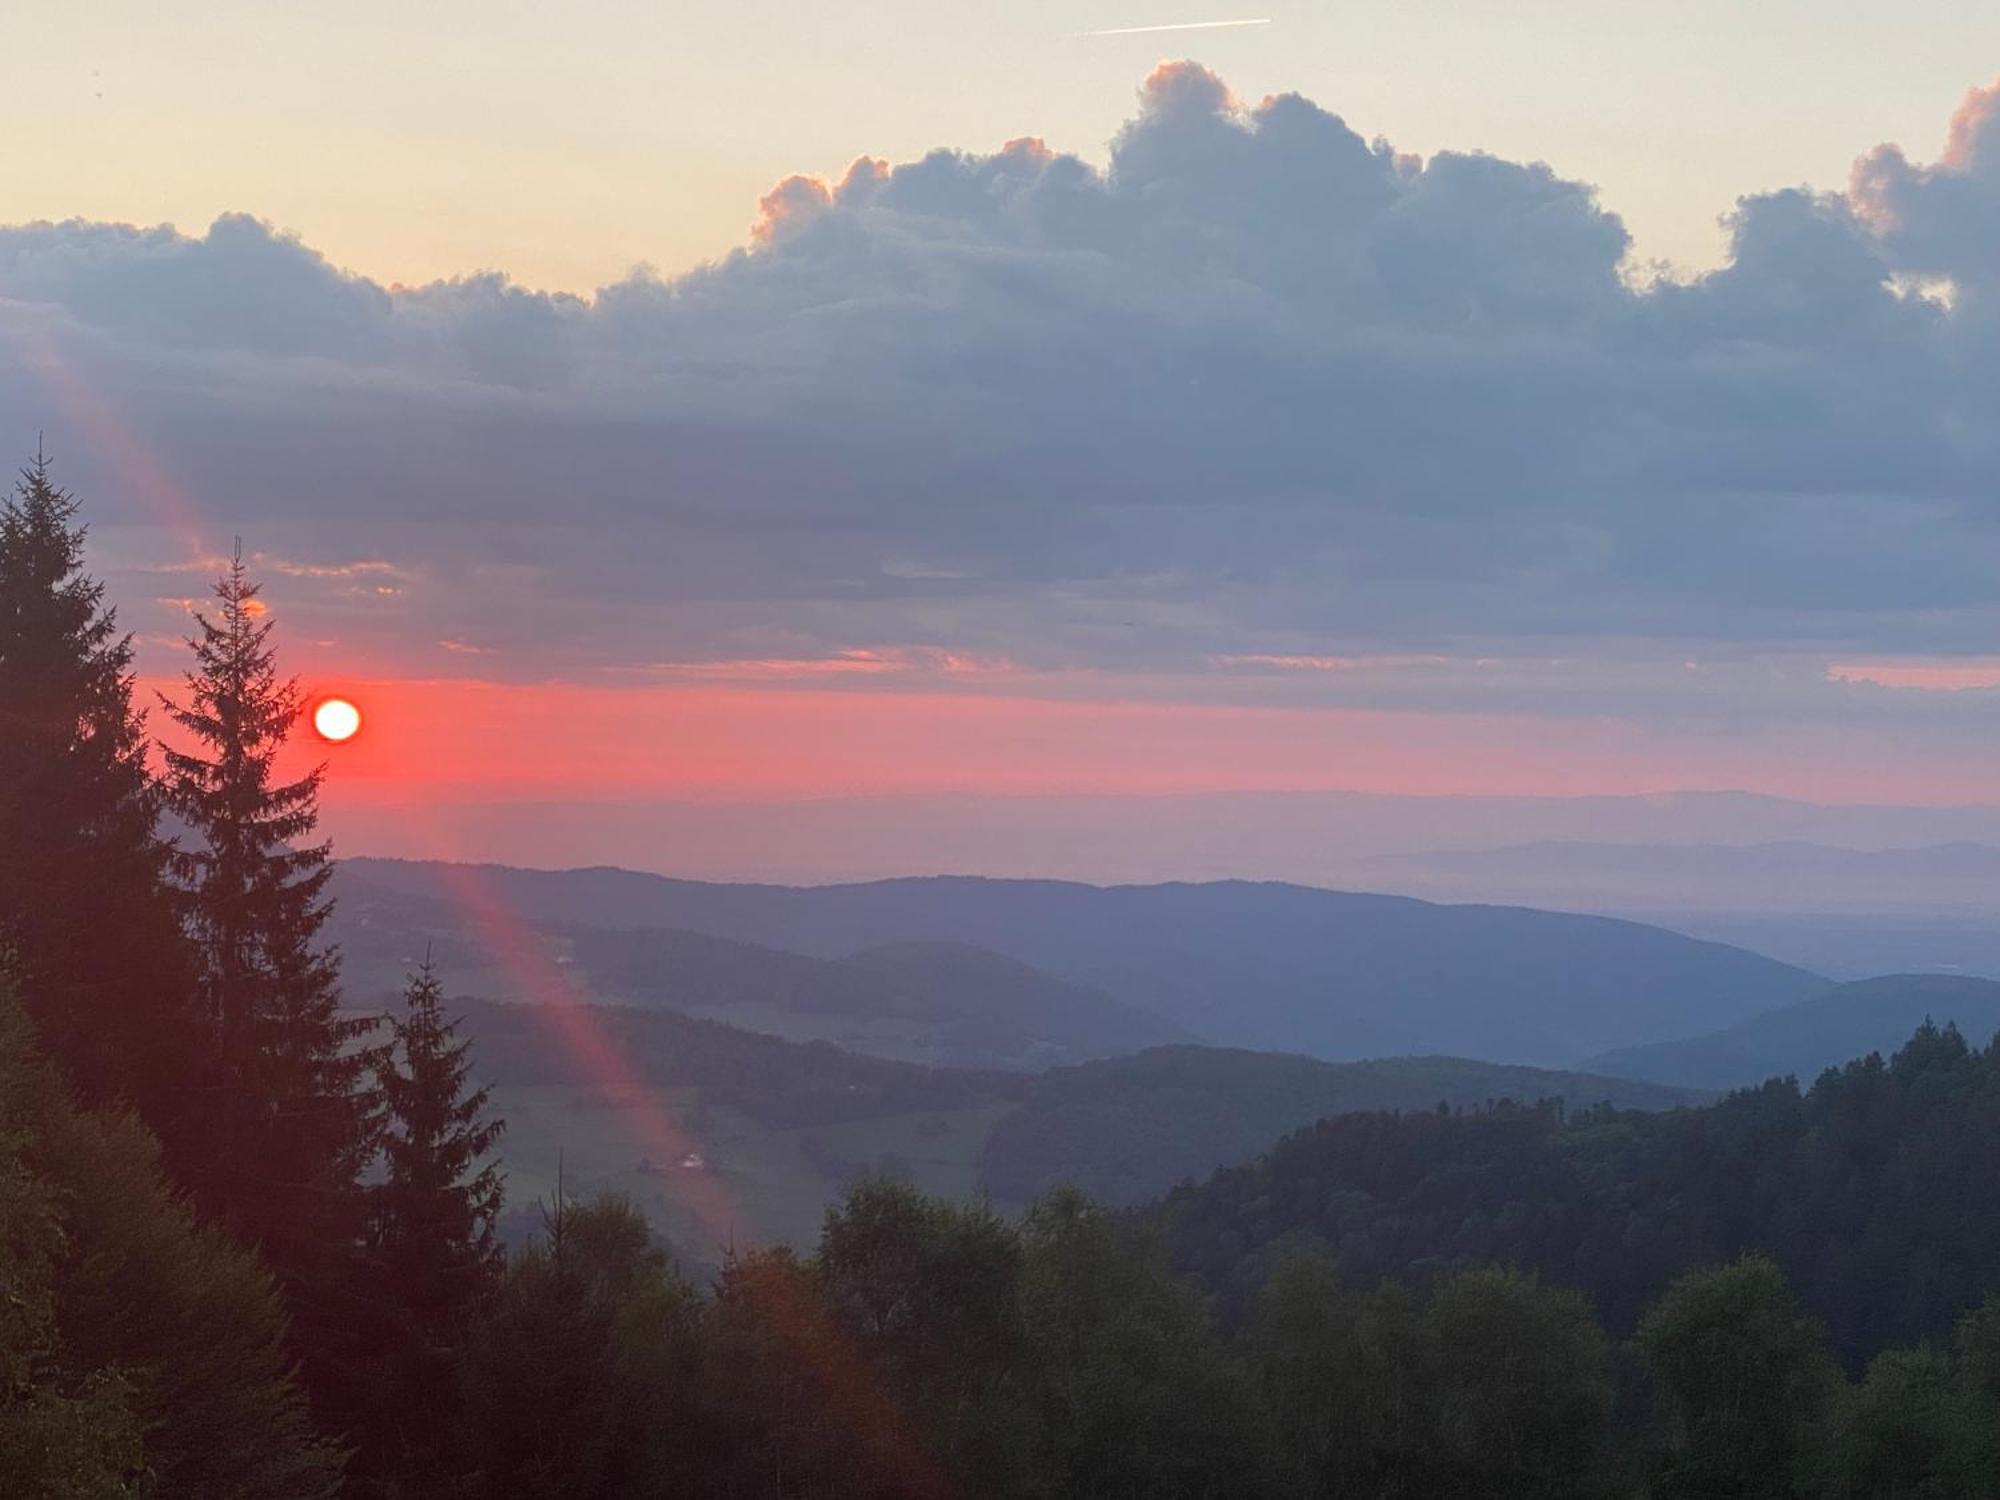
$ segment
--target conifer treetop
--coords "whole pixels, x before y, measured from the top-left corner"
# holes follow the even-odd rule
[[[104,604],[104,584],[84,572],[87,527],[78,520],[79,500],[52,480],[49,458],[39,448],[35,458],[21,469],[13,494],[0,500],[0,687],[12,733],[48,737],[122,761],[143,753],[143,717],[131,708],[133,646],[130,636],[119,631],[115,609]]]
[[[475,1295],[497,1264],[495,1224],[502,1205],[503,1183],[496,1164],[484,1161],[504,1130],[504,1123],[487,1116],[488,1091],[470,1080],[469,1042],[457,1035],[457,1022],[445,1015],[443,988],[428,957],[405,986],[403,1014],[391,1018],[392,1039],[379,1074],[386,1120],[382,1140],[387,1173],[376,1190],[376,1233],[381,1252],[413,1284],[428,1289],[455,1284],[446,1301]]]
[[[131,1104],[166,1138],[178,1164],[185,1161],[192,1106],[186,1085],[196,1044],[189,963],[175,898],[165,882],[170,853],[157,828],[161,798],[149,767],[144,717],[133,704],[132,639],[120,630],[102,584],[85,572],[85,533],[77,499],[55,482],[47,453],[39,449],[10,493],[0,494],[0,943],[12,944],[39,1036],[87,1100]]]
[[[317,798],[326,767],[320,764],[292,783],[271,784],[276,758],[302,713],[303,695],[296,678],[280,678],[270,637],[274,626],[245,567],[239,544],[213,590],[220,607],[217,617],[195,613],[196,633],[186,639],[196,658],[195,669],[185,672],[186,702],[160,698],[170,718],[212,752],[205,756],[190,748],[162,747],[172,786],[199,803],[214,799],[213,818],[200,817],[200,806],[186,808],[201,826],[223,821],[256,838],[262,853],[298,841],[317,827]]]

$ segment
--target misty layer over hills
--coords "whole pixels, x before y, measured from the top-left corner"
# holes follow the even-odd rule
[[[660,869],[669,850],[672,873],[705,880],[821,884],[932,874],[945,847],[958,874],[1119,884],[1254,878],[1438,900],[1528,906],[1622,916],[1751,950],[1839,979],[1902,971],[2000,975],[2000,927],[1990,895],[2000,868],[2000,811],[1991,808],[1818,804],[1732,791],[1564,798],[1241,792],[1179,796],[899,796],[779,803],[473,805],[428,809],[424,822],[469,858]],[[391,854],[426,853],[397,809],[354,810],[345,813],[346,845]]]
[[[712,881],[822,884],[938,873],[946,849],[953,874],[1117,884],[1241,878],[1392,891],[1441,899],[1509,900],[1504,892],[1426,885],[1418,865],[1394,870],[1397,857],[1489,852],[1517,845],[1749,845],[1799,842],[1860,851],[1904,850],[1969,841],[2000,847],[2000,808],[1817,804],[1751,793],[1690,791],[1630,796],[1400,796],[1349,792],[1244,791],[1179,795],[853,796],[807,801],[469,803],[425,806],[424,838],[400,806],[356,807],[329,812],[344,849],[413,858],[433,857],[441,839],[463,859],[536,866],[613,865]],[[1662,905],[1699,909],[1685,888],[1656,892]]]
[[[1960,841],[1861,849],[1797,839],[1746,844],[1540,842],[1489,849],[1465,849],[1385,856],[1366,862],[1372,884],[1444,900],[1492,900],[1621,914],[1756,951],[1839,978],[1863,978],[1897,970],[2000,975],[2000,845]]]
[[[2000,847],[1965,840],[1910,848],[1860,849],[1796,840],[1737,845],[1713,843],[1599,843],[1548,841],[1490,849],[1449,850],[1383,857],[1367,862],[1385,886],[1420,889],[1439,898],[1536,900],[1551,905],[1635,911],[1686,908],[1698,897],[1719,911],[1773,915],[1850,912],[1868,915],[1985,916],[1993,912],[1991,893],[2000,875]]]

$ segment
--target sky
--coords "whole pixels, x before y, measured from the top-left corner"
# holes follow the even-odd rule
[[[1549,796],[1734,788],[1830,802],[2000,803],[2000,424],[1999,13],[1985,7],[1413,5],[1381,10],[909,5],[547,8],[43,5],[33,0],[0,80],[0,438],[25,458],[40,435],[92,520],[93,558],[139,640],[147,687],[171,681],[188,612],[239,535],[307,690],[354,696],[369,723],[334,759],[328,811],[381,841],[400,810],[535,803],[600,809],[534,856],[589,858],[634,806],[857,797],[1183,795],[1242,790]],[[1234,17],[1269,25],[1106,38],[1088,31]]]
[[[223,212],[247,212],[293,231],[336,263],[392,285],[497,269],[532,287],[587,293],[643,263],[676,275],[740,243],[769,184],[794,171],[835,176],[860,154],[907,160],[940,145],[981,152],[1028,134],[1102,165],[1139,80],[1160,58],[1189,47],[1247,98],[1301,91],[1409,152],[1480,149],[1596,183],[1634,233],[1639,255],[1703,268],[1726,253],[1717,218],[1740,196],[1805,182],[1839,186],[1853,157],[1883,139],[1929,147],[1951,99],[2000,64],[2000,11],[1972,0],[1887,7],[1850,0],[1683,0],[1523,0],[1504,6],[1447,0],[1381,5],[1033,0],[1002,6],[954,0],[849,0],[810,8],[764,0],[581,0],[557,10],[519,0],[353,0],[341,6],[204,0],[11,0],[0,102],[10,147],[0,165],[0,222],[77,217],[201,229]],[[1095,37],[1082,33],[1220,18],[1268,18],[1267,28]]]

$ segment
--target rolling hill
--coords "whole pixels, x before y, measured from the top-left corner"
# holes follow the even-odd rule
[[[1477,1107],[1505,1098],[1525,1104],[1556,1098],[1572,1109],[1608,1102],[1620,1108],[1658,1110],[1705,1102],[1713,1096],[1698,1091],[1448,1057],[1404,1057],[1338,1064],[1292,1055],[1178,1045],[1049,1072],[1035,1079],[1022,1105],[1001,1117],[982,1155],[981,1182],[998,1200],[1025,1201],[1062,1182],[1079,1186],[1101,1201],[1126,1207],[1156,1197],[1178,1183],[1251,1158],[1285,1134],[1325,1117],[1358,1111]]]
[[[1034,1070],[1186,1039],[1180,1028],[1093,989],[1056,978],[1002,955],[957,943],[897,943],[835,959],[810,956],[703,933],[649,928],[608,929],[568,922],[496,923],[490,906],[467,907],[462,897],[422,896],[384,889],[342,870],[332,934],[342,947],[349,994],[368,1004],[384,1002],[427,952],[447,987],[498,1001],[529,1002],[575,999],[669,1009],[801,1042],[830,1041],[859,1054],[940,1066]]]
[[[1825,979],[1752,953],[1632,922],[1520,908],[1440,905],[1404,898],[1245,882],[1113,887],[946,877],[806,888],[705,884],[610,869],[551,871],[353,859],[341,871],[404,899],[437,901],[472,883],[490,901],[528,923],[687,930],[828,960],[891,944],[959,944],[990,950],[1163,1021],[1195,1041],[1342,1059],[1439,1052],[1545,1066],[1568,1066],[1611,1048],[1704,1034],[1820,992]]]
[[[886,1173],[910,1179],[928,1191],[964,1198],[975,1190],[977,1164],[993,1122],[1025,1097],[1027,1076],[1004,1071],[940,1070],[856,1055],[824,1043],[801,1044],[667,1011],[605,1005],[523,1005],[454,998],[449,1005],[471,1043],[475,1076],[491,1090],[490,1109],[507,1124],[498,1148],[514,1233],[531,1232],[560,1181],[567,1195],[587,1199],[609,1191],[630,1197],[690,1268],[714,1269],[731,1243],[809,1242],[826,1208],[856,1175]],[[727,1220],[718,1234],[715,1204]]]
[[[624,1192],[692,1265],[712,1265],[723,1252],[697,1205],[723,1202],[738,1240],[808,1242],[845,1183],[860,1175],[889,1173],[953,1198],[984,1190],[1011,1209],[1059,1182],[1073,1182],[1115,1204],[1138,1203],[1185,1179],[1252,1158],[1288,1130],[1353,1109],[1431,1110],[1441,1101],[1472,1107],[1502,1098],[1662,1109],[1702,1099],[1689,1091],[1442,1057],[1332,1065],[1304,1058],[1179,1046],[1030,1076],[1001,1070],[936,1069],[852,1054],[825,1043],[801,1044],[667,1011],[608,1005],[519,1005],[458,998],[450,1003],[472,1045],[475,1070],[508,1127],[500,1145],[515,1222],[532,1228],[535,1203],[554,1194],[559,1173],[571,1195]]]
[[[649,929],[571,929],[574,959],[594,993],[626,1003],[657,1005],[801,1041],[826,1040],[861,1053],[938,1065],[1037,1069],[1137,1050],[1182,1036],[1177,1026],[1119,1003],[1096,989],[1058,979],[1002,955],[960,943],[911,943],[872,948],[841,959],[815,958],[697,933]]]
[[[1808,1084],[1827,1068],[1873,1053],[1889,1054],[1926,1020],[1956,1024],[1968,1041],[1983,1047],[2000,1028],[2000,982],[1959,976],[1901,974],[1837,985],[1817,996],[1700,1037],[1620,1049],[1603,1054],[1586,1064],[1594,1071],[1617,1077],[1689,1087],[1719,1089],[1747,1086],[1767,1078],[1791,1075]]]

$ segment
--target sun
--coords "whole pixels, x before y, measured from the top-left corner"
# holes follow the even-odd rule
[[[328,697],[315,704],[312,715],[313,728],[323,740],[335,743],[347,742],[358,733],[362,721],[360,711],[351,701],[338,697]]]

